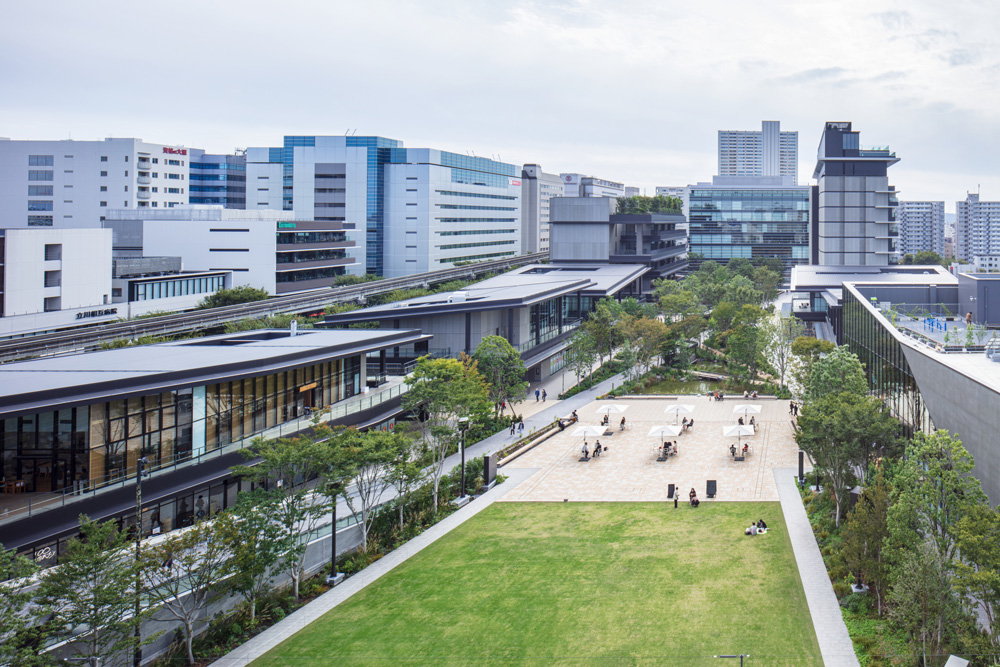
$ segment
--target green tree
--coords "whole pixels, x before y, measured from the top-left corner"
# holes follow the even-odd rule
[[[361,551],[367,553],[369,533],[384,495],[392,487],[394,466],[411,451],[411,443],[408,436],[400,432],[373,430],[360,432],[352,428],[339,433],[333,442],[338,468],[352,471],[355,490],[351,494],[344,485],[342,495],[361,531]]]
[[[673,213],[678,214],[682,212],[683,202],[679,198],[662,195],[652,197],[636,195],[629,197],[618,197],[616,204],[616,214],[621,215],[653,214],[658,213]]]
[[[954,584],[956,589],[965,599],[969,608],[981,610],[987,619],[990,638],[994,647],[1000,647],[1000,513],[986,504],[978,504],[971,507],[959,521],[956,534],[956,543],[960,557],[954,563]]]
[[[806,400],[818,398],[828,394],[845,392],[854,395],[866,395],[868,391],[868,384],[863,367],[858,357],[845,346],[840,346],[835,348],[824,357],[819,358],[812,362],[805,388],[805,396]]]
[[[418,417],[417,421],[421,437],[432,457],[433,504],[436,512],[439,502],[440,481],[444,471],[444,462],[452,446],[457,443],[459,419],[464,418],[473,420],[489,410],[489,396],[485,381],[477,370],[475,362],[464,356],[464,360],[422,358],[418,360],[413,373],[405,379],[409,389],[402,399],[404,407]]]
[[[725,287],[723,299],[739,307],[747,305],[760,306],[764,300],[764,294],[755,288],[752,281],[742,276],[737,275],[731,279]]]
[[[38,589],[38,602],[53,614],[51,625],[61,633],[77,637],[72,646],[73,657],[82,658],[99,657],[110,663],[137,650],[137,643],[134,637],[134,589],[138,564],[132,551],[133,540],[113,522],[98,523],[81,514],[79,538],[73,538],[67,544],[66,556],[58,567],[47,570]],[[153,610],[148,608],[140,613],[139,623],[148,619]],[[148,636],[139,645],[144,645],[154,640],[156,636]]]
[[[943,257],[939,254],[933,251],[921,251],[914,254],[912,263],[915,265],[938,265],[947,266]]]
[[[605,355],[610,362],[616,347],[620,344],[620,333],[618,327],[618,314],[609,299],[602,299],[581,326],[594,342],[603,366]]]
[[[736,314],[727,337],[727,347],[730,357],[745,366],[747,380],[752,381],[757,379],[759,369],[765,363],[764,354],[770,343],[770,336],[774,334],[773,327],[768,326],[769,318],[768,314],[757,306],[748,304],[743,306]]]
[[[33,561],[0,546],[0,664],[30,667],[39,667],[53,663],[46,654],[39,654],[39,649],[44,645],[50,630],[41,620],[48,612],[43,608],[33,608],[34,594],[27,585],[30,578],[38,572],[38,568]]]
[[[200,628],[208,623],[207,607],[225,592],[222,583],[231,554],[223,537],[221,524],[214,521],[202,521],[187,529],[171,533],[161,540],[144,546],[140,562],[150,601],[155,606],[159,606],[165,615],[181,624],[188,664],[194,664],[193,640]]]
[[[954,597],[946,563],[932,546],[922,542],[908,552],[896,571],[895,582],[887,598],[891,606],[889,615],[907,634],[911,644],[922,656],[925,667],[928,655],[940,654],[945,638],[945,629],[953,626],[960,616],[958,605]]]
[[[404,510],[412,492],[419,488],[426,478],[427,451],[419,447],[411,438],[406,437],[409,449],[400,451],[398,456],[391,466],[388,474],[390,482],[397,492],[396,503],[398,513],[400,530],[404,525]]]
[[[659,308],[668,324],[695,315],[699,315],[704,312],[694,292],[683,289],[678,289],[662,295],[658,298]]]
[[[632,316],[625,318],[623,325],[624,340],[635,341],[634,352],[637,369],[637,377],[649,371],[652,365],[653,360],[659,353],[668,333],[667,327],[661,320],[652,318]]]
[[[574,334],[565,352],[566,363],[576,376],[578,385],[591,372],[598,356],[596,343],[585,328],[579,328]]]
[[[769,303],[778,297],[778,287],[781,283],[783,274],[780,272],[776,272],[764,266],[759,266],[754,268],[751,278],[755,290],[759,291],[762,295],[762,303]]]
[[[248,605],[251,625],[256,622],[257,602],[269,592],[282,556],[284,533],[281,525],[272,518],[278,511],[279,495],[260,488],[238,493],[234,507],[220,513],[214,519],[219,528],[219,535],[231,555],[224,575],[232,589],[242,597]]]
[[[860,581],[867,585],[876,597],[877,612],[881,617],[884,595],[888,589],[889,575],[889,562],[883,551],[883,546],[889,535],[888,519],[889,489],[883,472],[879,471],[875,476],[873,484],[864,489],[853,510],[848,513],[842,532],[842,554],[849,570],[857,574]]]
[[[494,416],[499,417],[505,404],[510,406],[512,413],[516,414],[513,405],[515,397],[522,400],[530,384],[525,378],[527,371],[520,355],[506,339],[500,336],[492,335],[483,338],[472,357],[477,361],[479,371],[488,383],[490,399],[494,405]]]
[[[741,257],[737,257],[729,260],[725,267],[731,274],[741,276],[748,279],[752,279],[753,273],[755,267],[750,259]]]
[[[801,337],[805,327],[803,322],[799,318],[793,316],[779,316],[776,320],[772,320],[773,332],[769,339],[767,351],[770,359],[779,376],[780,386],[784,387],[786,375],[790,372],[793,361],[793,348],[795,341]]]
[[[308,536],[330,509],[322,493],[313,493],[308,483],[329,471],[333,460],[329,440],[333,434],[330,428],[319,423],[316,419],[311,433],[305,433],[292,438],[279,438],[271,440],[256,438],[249,447],[241,451],[245,458],[258,461],[249,465],[234,466],[232,469],[235,475],[267,487],[274,496],[274,504],[269,506],[272,519],[281,526],[280,559],[284,570],[292,580],[294,598],[299,598],[299,586],[303,572]]]
[[[718,334],[725,336],[725,333],[732,328],[734,319],[739,311],[739,309],[735,304],[728,302],[721,302],[712,312],[708,323],[710,328]]]
[[[202,299],[195,308],[200,309],[206,309],[264,300],[268,299],[270,295],[264,288],[255,288],[249,285],[243,285],[232,288],[224,288]]]

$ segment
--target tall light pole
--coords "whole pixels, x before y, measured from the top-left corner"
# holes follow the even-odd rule
[[[460,446],[461,452],[461,487],[460,500],[464,500],[466,493],[465,446],[465,440],[466,432],[468,429],[468,418],[462,417],[458,419],[458,424],[461,435],[461,442]]]
[[[136,509],[135,532],[135,584],[134,619],[134,634],[135,644],[133,658],[133,667],[140,667],[142,658],[141,637],[141,623],[140,619],[141,607],[141,543],[142,539],[141,528],[142,496],[142,478],[148,475],[146,468],[149,462],[147,458],[143,456],[136,461]]]

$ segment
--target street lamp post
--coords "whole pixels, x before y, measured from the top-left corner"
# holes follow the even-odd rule
[[[143,456],[136,461],[136,508],[135,531],[135,557],[136,561],[134,615],[134,634],[135,644],[133,658],[133,667],[140,667],[142,658],[141,637],[141,623],[140,619],[141,607],[141,571],[140,567],[141,557],[141,547],[142,535],[141,530],[142,494],[142,478],[148,475],[146,468],[149,462],[147,458]]]
[[[330,482],[331,508],[331,571],[326,583],[335,586],[344,577],[337,570],[336,558],[337,554],[337,497],[342,487],[340,483],[336,482]]]
[[[460,446],[461,452],[461,486],[460,501],[465,499],[466,492],[465,447],[465,440],[466,432],[468,429],[468,418],[463,417],[458,419],[458,424],[461,435],[461,442]]]

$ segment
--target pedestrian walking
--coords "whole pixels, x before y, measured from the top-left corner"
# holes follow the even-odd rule
[[[543,389],[541,393],[542,402],[545,402],[547,395],[547,394],[546,390]]]
[[[536,388],[535,393],[536,398],[536,402],[538,402],[540,398],[540,390]]]
[[[515,435],[515,431],[517,423],[515,418],[512,418],[510,424],[509,433],[511,436]]]
[[[521,418],[519,422],[517,427],[518,431],[518,435],[524,434],[523,433],[525,427],[524,425],[523,418]]]

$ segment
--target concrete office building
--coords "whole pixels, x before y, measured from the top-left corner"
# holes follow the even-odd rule
[[[896,253],[897,226],[895,221],[896,189],[888,183],[887,168],[900,161],[888,147],[861,148],[860,133],[852,130],[851,122],[827,122],[819,144],[817,163],[813,175],[818,184],[813,189],[812,215],[811,263],[827,266],[884,266],[889,264]]]
[[[138,457],[147,457],[149,477],[143,482],[142,536],[169,531],[233,505],[237,493],[251,486],[233,477],[230,466],[246,462],[239,452],[257,437],[289,436],[309,428],[313,411],[329,407],[333,423],[363,427],[380,424],[401,412],[400,401],[406,387],[403,378],[387,376],[384,361],[386,349],[423,343],[428,337],[414,331],[315,331],[265,330],[4,364],[0,369],[0,413],[3,477],[15,494],[5,497],[0,522],[0,542],[30,556],[43,568],[54,564],[76,532],[81,512],[96,520],[117,519],[135,526],[135,474]]]
[[[521,178],[521,253],[524,254],[548,251],[549,244],[550,199],[564,195],[564,189],[560,175],[544,173],[538,164],[525,164],[522,169]]]
[[[114,245],[116,257],[182,257],[184,267],[193,270],[215,272],[233,272],[232,284],[264,288],[272,294],[285,294],[330,286],[355,263],[347,254],[354,244],[347,239],[342,223],[295,219],[293,212],[269,210],[245,211],[225,209],[220,206],[181,206],[160,211],[108,210],[105,225],[115,231]]]
[[[736,256],[752,260],[760,258],[779,258],[784,264],[786,282],[793,267],[809,263],[810,186],[796,186],[791,176],[743,177],[717,176],[710,182],[688,186],[688,226],[690,238],[690,251],[696,256],[691,261],[691,271],[697,270],[703,261],[710,260],[725,264]]]
[[[655,280],[675,276],[687,267],[688,233],[682,227],[685,221],[682,214],[661,214],[623,215],[615,214],[616,200],[610,198],[564,197],[551,200],[551,227],[550,260],[555,263],[572,264],[613,264],[642,265],[649,269],[642,277],[640,289],[644,293],[650,293]]]
[[[27,141],[0,139],[0,213],[5,227],[97,228],[108,208],[164,208],[188,203],[190,181],[189,177],[191,156],[185,147],[145,142],[140,139],[109,138],[102,141]]]
[[[798,131],[780,131],[780,121],[762,121],[762,131],[719,130],[718,135],[718,176],[789,176],[792,180],[791,185],[797,185],[798,153]]]
[[[896,213],[899,230],[899,242],[897,255],[914,254],[923,251],[933,251],[945,258],[944,236],[945,216],[943,201],[900,201]]]
[[[616,198],[625,196],[625,187],[623,183],[606,180],[577,173],[560,173],[564,189],[563,196],[568,197],[607,197]]]
[[[448,267],[457,262],[516,255],[521,251],[520,222],[521,169],[511,164],[430,149],[404,149],[400,141],[382,137],[328,136],[286,136],[282,148],[247,148],[247,208],[288,210],[300,219],[341,223],[355,244],[352,255],[357,261],[355,272],[395,276]]]
[[[1000,202],[981,201],[979,193],[967,193],[967,200],[956,202],[956,238],[955,257],[968,261],[975,256],[1000,255]]]
[[[386,361],[393,366],[402,366],[422,355],[457,357],[462,352],[473,353],[483,338],[489,335],[502,335],[521,355],[531,381],[544,379],[564,366],[563,353],[573,333],[602,297],[638,296],[642,277],[649,269],[639,265],[609,264],[570,265],[554,263],[542,265],[530,265],[468,286],[457,292],[438,294],[327,316],[322,327],[339,328],[358,323],[377,323],[385,329],[416,329],[433,336],[433,348],[426,342],[397,350]]]

